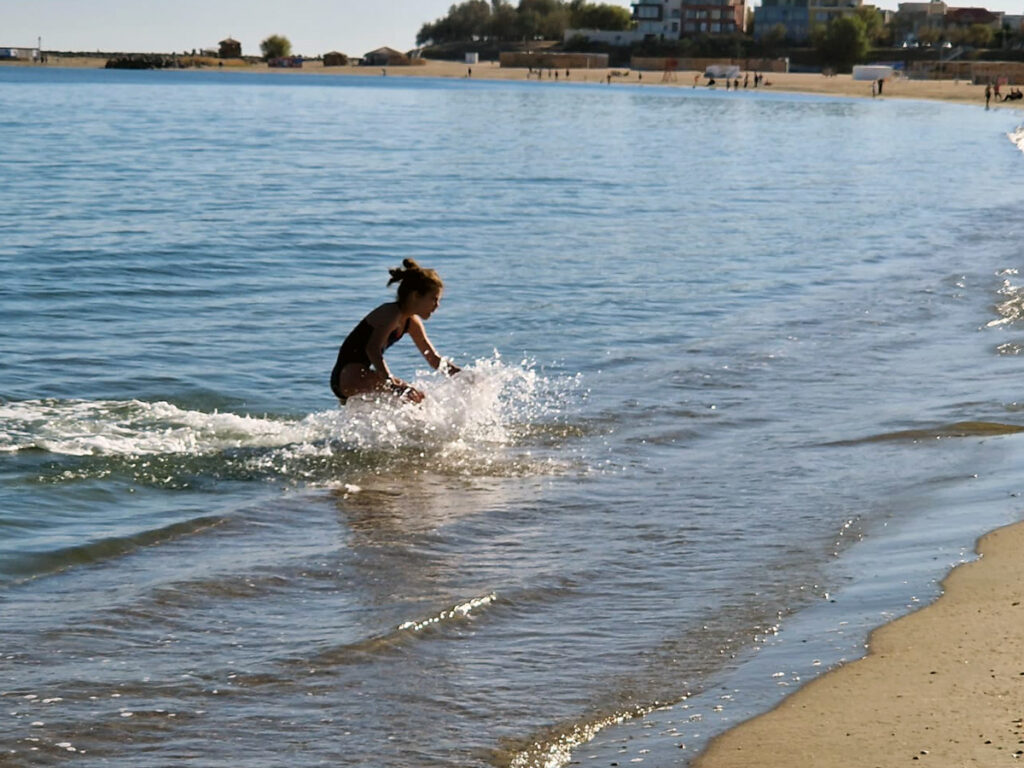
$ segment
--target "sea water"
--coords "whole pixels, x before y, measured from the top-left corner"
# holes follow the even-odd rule
[[[5,765],[260,766],[552,766],[627,761],[683,766],[716,731],[766,708],[821,670],[861,653],[868,629],[935,597],[938,578],[971,555],[976,535],[1021,516],[1022,397],[1021,156],[1010,112],[932,103],[583,83],[522,83],[201,72],[122,72],[0,68],[0,204],[0,763]],[[367,311],[390,298],[386,272],[408,256],[438,270],[447,284],[441,307],[426,325],[434,344],[466,370],[451,380],[430,372],[407,339],[388,352],[391,369],[426,391],[423,406],[357,401],[340,410],[326,385],[339,342]]]

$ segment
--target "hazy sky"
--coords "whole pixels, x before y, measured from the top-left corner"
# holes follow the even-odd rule
[[[453,0],[172,0],[0,0],[0,46],[34,46],[39,36],[46,50],[169,52],[216,47],[219,41],[230,36],[240,41],[245,55],[259,55],[259,42],[273,34],[285,35],[293,44],[293,52],[313,56],[335,49],[357,57],[384,44],[404,51],[415,46],[415,37],[422,24],[445,15]]]
[[[413,47],[420,25],[444,15],[455,0],[174,0],[0,0],[0,46],[34,46],[39,36],[46,50],[169,52],[216,47],[217,42],[229,36],[240,41],[245,55],[259,55],[259,42],[273,33],[289,37],[295,53],[314,56],[336,49],[356,57],[383,44],[403,51]],[[1024,13],[1024,0],[975,0],[963,3],[1016,14]],[[875,0],[878,6],[895,9],[898,0]],[[606,0],[628,8],[628,0]]]

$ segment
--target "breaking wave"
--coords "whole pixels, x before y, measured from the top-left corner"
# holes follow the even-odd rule
[[[304,415],[253,415],[192,410],[168,402],[52,400],[0,402],[0,453],[45,452],[47,461],[37,480],[45,483],[126,474],[136,481],[171,487],[191,487],[210,479],[248,479],[274,477],[331,484],[341,470],[356,468],[375,471],[403,464],[449,473],[531,474],[547,463],[533,448],[542,448],[545,439],[572,433],[565,409],[567,395],[580,389],[577,377],[547,378],[527,361],[511,366],[496,356],[475,362],[456,377],[421,375],[412,383],[428,396],[418,406],[388,397],[350,399],[348,406]]]

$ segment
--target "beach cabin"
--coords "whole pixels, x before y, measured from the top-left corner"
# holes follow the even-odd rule
[[[365,54],[362,59],[362,64],[369,66],[407,65],[409,62],[408,57],[403,53],[394,49],[385,46]]]
[[[349,60],[346,54],[337,51],[333,51],[323,55],[323,67],[348,66]]]
[[[713,64],[707,66],[705,70],[705,77],[709,79],[720,78],[731,80],[737,79],[740,75],[741,69],[738,65],[726,64]]]
[[[887,65],[854,65],[852,72],[852,79],[856,81],[867,81],[890,80],[894,77],[894,67]]]
[[[219,58],[241,58],[241,43],[229,37],[219,42]]]
[[[40,52],[38,48],[13,47],[0,47],[0,60],[38,61]]]

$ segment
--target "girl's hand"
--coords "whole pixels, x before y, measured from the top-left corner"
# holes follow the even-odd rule
[[[423,401],[425,397],[423,393],[397,377],[390,377],[386,386],[391,392],[397,396],[414,403],[419,403]]]
[[[426,396],[416,388],[406,385],[406,388],[401,392],[401,396],[405,399],[413,403],[422,403]]]
[[[444,359],[443,362],[444,373],[448,376],[453,376],[461,372],[461,368],[453,364],[450,360]]]

